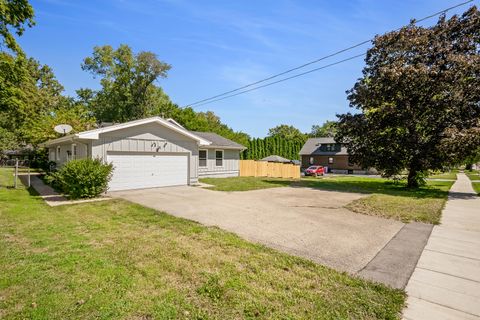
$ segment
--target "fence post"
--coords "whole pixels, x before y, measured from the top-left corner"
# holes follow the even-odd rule
[[[14,186],[15,190],[17,188],[17,184],[18,170],[18,157],[15,162],[14,178]]]
[[[28,188],[30,188],[31,184],[30,169],[29,165],[27,171],[28,169]]]

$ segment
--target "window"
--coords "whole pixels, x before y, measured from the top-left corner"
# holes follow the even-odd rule
[[[334,162],[334,161],[333,157],[329,157],[328,159],[328,163],[331,164],[335,163]]]
[[[223,150],[216,150],[215,153],[216,162],[216,166],[223,166]]]
[[[309,162],[311,166],[314,162],[314,158],[312,157],[310,157]]]
[[[77,146],[78,145],[74,144],[72,146],[72,158],[73,160],[77,159]]]
[[[327,144],[326,146],[326,150],[328,151],[332,151],[332,145],[331,144]]]
[[[199,166],[202,167],[206,167],[207,165],[207,150],[199,150]]]
[[[59,146],[57,146],[56,152],[56,156],[55,160],[58,161],[60,160],[61,152],[61,147]]]

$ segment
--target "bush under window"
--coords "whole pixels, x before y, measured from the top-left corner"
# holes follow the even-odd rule
[[[48,176],[46,180],[65,193],[72,199],[85,198],[93,198],[98,196],[102,193],[106,191],[108,187],[108,183],[111,179],[113,168],[112,164],[103,163],[100,159],[82,159],[78,160],[72,160],[68,162],[57,171]]]

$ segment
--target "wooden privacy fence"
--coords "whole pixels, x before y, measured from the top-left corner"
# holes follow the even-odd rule
[[[300,179],[300,166],[292,164],[284,163],[276,163],[263,161],[247,160],[240,160],[240,176],[267,177],[285,178],[289,178]]]

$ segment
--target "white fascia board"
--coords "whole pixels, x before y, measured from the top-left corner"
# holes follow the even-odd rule
[[[155,122],[160,124],[174,131],[190,138],[197,141],[201,145],[210,145],[211,142],[196,135],[190,132],[183,128],[177,126],[159,117],[150,118],[128,122],[127,123],[115,125],[103,128],[96,129],[88,131],[81,132],[78,134],[79,138],[84,139],[99,139],[99,134],[123,129],[131,127]]]
[[[65,142],[70,142],[78,138],[78,134],[71,134],[73,135],[69,135],[55,139],[49,140],[45,142],[40,144],[41,147],[49,147],[49,146]]]

